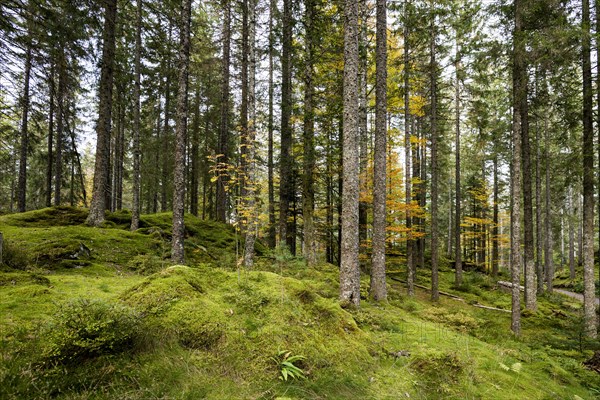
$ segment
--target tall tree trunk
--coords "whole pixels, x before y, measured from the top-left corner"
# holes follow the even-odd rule
[[[24,75],[24,84],[22,102],[22,114],[20,140],[20,156],[17,194],[18,212],[26,212],[27,173],[27,160],[29,144],[28,129],[28,122],[30,103],[30,81],[32,58],[32,44],[28,43],[25,56]]]
[[[367,80],[368,36],[367,38],[369,9],[366,0],[359,0],[359,62],[358,83],[359,87],[358,102],[359,106],[358,110],[359,146],[360,150],[359,157],[359,173],[360,179],[359,184],[361,193],[367,193],[368,142],[367,122]],[[368,203],[361,200],[359,203],[359,239],[361,246],[366,246],[367,237],[368,211]]]
[[[536,177],[536,248],[537,246],[536,255],[536,264],[537,286],[537,294],[540,295],[544,292],[544,267],[542,262],[543,250],[543,239],[542,216],[542,192],[541,181],[542,183],[541,174],[541,157],[540,153],[541,149],[540,131],[536,120],[536,165],[535,169]],[[544,89],[545,87],[545,77],[544,79]]]
[[[549,151],[549,135],[547,127],[545,125],[545,135],[546,139],[545,152],[545,211],[545,276],[547,291],[551,293],[553,289],[554,266],[553,261],[553,244],[551,218],[551,203],[550,180]]]
[[[248,21],[248,0],[241,0],[242,11],[241,59],[240,74],[241,93],[240,116],[240,150],[238,182],[242,208],[246,205],[246,180],[247,174],[249,138],[248,137],[248,61],[249,43],[248,36],[249,32]],[[247,216],[242,211],[240,221],[241,232],[244,232],[246,223]]]
[[[103,50],[101,64],[101,72],[99,90],[99,115],[96,129],[97,137],[96,155],[93,186],[92,199],[90,206],[90,210],[86,223],[93,226],[98,226],[103,223],[105,218],[106,200],[105,193],[108,174],[108,162],[110,147],[111,117],[112,105],[113,79],[114,69],[113,69],[115,50],[115,29],[117,14],[117,0],[106,0],[105,7],[105,15],[103,35]]]
[[[313,82],[314,68],[314,46],[316,39],[316,32],[314,26],[314,20],[316,13],[314,0],[305,0],[306,16],[305,22],[306,30],[306,54],[305,79],[304,108],[304,116],[303,147],[304,151],[303,168],[303,197],[304,241],[303,254],[309,266],[315,265],[317,261],[316,252],[316,244],[315,229],[313,217],[314,213],[314,199],[315,195],[314,184],[315,163],[316,163],[314,139],[314,86]]]
[[[162,164],[160,176],[161,178],[161,212],[166,212],[168,209],[168,189],[169,183],[173,181],[170,176],[169,156],[170,152],[169,137],[170,123],[169,125],[170,117],[171,90],[170,61],[170,56],[168,56],[166,70],[165,95],[164,120],[162,139],[161,143],[162,147],[161,158]],[[171,27],[169,27],[169,40],[171,35]]]
[[[492,275],[495,279],[498,275],[499,269],[499,198],[498,169],[498,155],[495,151],[493,162],[493,215],[492,240]]]
[[[569,201],[568,224],[568,243],[569,251],[568,249],[569,257],[569,263],[570,279],[573,280],[576,278],[575,264],[575,260],[574,229],[574,223],[573,218],[574,218],[573,195],[573,188],[569,186],[569,196],[568,203]]]
[[[64,50],[59,51],[59,59],[58,64],[59,70],[57,102],[57,109],[58,115],[55,147],[56,151],[55,158],[55,184],[54,205],[58,207],[61,203],[62,179],[62,158],[65,117],[66,114],[64,108],[65,100],[67,89],[67,68]]]
[[[52,62],[49,78],[49,111],[48,116],[49,120],[48,125],[48,139],[47,144],[48,154],[48,158],[46,176],[46,207],[50,207],[52,204],[52,189],[53,167],[53,151],[54,129],[55,99],[55,83],[54,62]]]
[[[274,47],[275,41],[274,22],[277,5],[276,0],[270,0],[269,17],[269,42],[268,47],[269,61],[268,106],[268,157],[267,161],[268,177],[268,209],[269,221],[267,239],[267,243],[270,248],[276,247],[276,228],[275,205],[274,182],[274,163],[273,159],[274,153],[273,145],[274,121],[274,58],[275,51]]]
[[[598,113],[597,111],[597,125],[599,128],[597,149],[598,155],[598,162],[600,167],[600,50],[600,0],[595,0],[595,11],[596,39],[596,49],[597,85],[596,89]],[[598,206],[597,210],[598,214],[598,233],[599,231],[598,240],[598,255],[600,260],[600,174],[597,174]],[[600,278],[598,283],[600,286]]]
[[[432,18],[431,25],[431,63],[430,67],[431,93],[431,188],[431,248],[432,288],[431,297],[433,301],[439,300],[438,267],[438,243],[439,239],[438,220],[438,179],[439,169],[437,155],[438,140],[437,123],[437,79],[436,42],[435,18]],[[435,12],[435,0],[431,0],[431,11]]]
[[[182,0],[181,7],[179,60],[178,64],[179,74],[179,81],[177,99],[177,112],[175,146],[175,162],[174,177],[172,247],[171,256],[172,262],[180,264],[184,262],[184,235],[185,231],[184,222],[185,200],[185,171],[187,127],[188,111],[188,90],[190,47],[190,36],[191,8],[192,0]]]
[[[375,301],[385,301],[387,297],[385,255],[386,239],[386,205],[387,195],[386,191],[387,169],[386,163],[387,143],[387,14],[387,0],[377,0],[376,9],[376,107],[374,158],[374,171],[373,180],[374,184],[373,199],[373,249],[370,285],[370,294]]]
[[[281,100],[281,137],[280,160],[280,194],[279,237],[280,245],[285,245],[291,250],[293,238],[290,233],[290,204],[292,200],[291,195],[293,193],[292,178],[292,129],[291,125],[292,103],[292,84],[291,80],[292,68],[291,62],[292,32],[292,0],[284,0],[283,21],[282,28],[283,32],[282,39],[282,55],[281,59],[282,71]]]
[[[229,73],[230,61],[231,27],[231,11],[230,0],[222,0],[223,14],[223,53],[221,63],[222,80],[221,87],[221,102],[220,106],[221,110],[218,146],[217,173],[216,198],[216,220],[222,222],[227,222],[228,197],[226,189],[227,183],[229,179],[227,174],[221,166],[225,166],[229,161],[229,124],[230,96],[229,91],[230,71]]]
[[[534,225],[533,220],[533,213],[531,167],[531,157],[529,131],[528,103],[527,94],[528,90],[527,63],[525,59],[520,60],[522,93],[519,99],[520,124],[521,132],[522,170],[523,214],[524,218],[523,222],[524,228],[524,264],[525,286],[525,305],[528,310],[535,310],[537,307],[537,300],[536,296],[537,292],[535,281],[534,247],[533,230]],[[520,56],[527,57],[524,51]]]
[[[256,5],[255,0],[248,0],[248,8],[249,26],[248,39],[249,43],[248,81],[248,112],[249,116],[248,127],[247,170],[246,179],[247,193],[246,191],[247,203],[247,221],[245,241],[244,260],[245,268],[253,267],[255,241],[257,236],[258,226],[258,211],[256,206],[255,173],[255,167],[256,163],[255,159],[256,117],[256,95],[255,91],[256,71]]]
[[[455,94],[455,211],[454,243],[455,245],[455,285],[458,286],[462,285],[462,278],[461,237],[461,175],[460,152],[460,82],[459,78],[460,66],[460,50],[458,42],[458,34],[457,32],[456,45],[456,56],[455,77],[456,81]]]
[[[583,253],[584,291],[584,331],[587,337],[595,338],[597,334],[596,319],[594,263],[594,147],[592,96],[591,56],[590,51],[591,44],[589,0],[582,0],[582,29],[583,35],[582,39],[583,73],[583,162]]]
[[[340,301],[358,306],[360,302],[360,274],[358,254],[359,240],[358,224],[359,210],[359,148],[357,123],[358,107],[358,14],[358,2],[354,0],[345,0],[344,11],[344,70],[343,93],[343,166],[342,219],[340,266]]]
[[[526,74],[524,62],[525,52],[525,41],[523,29],[524,0],[514,0],[515,14],[515,23],[513,35],[513,109],[512,142],[511,185],[511,198],[512,202],[511,215],[511,271],[512,295],[511,329],[516,336],[520,335],[520,291],[521,253],[521,140],[521,115],[520,111],[522,99],[526,96]]]
[[[132,218],[130,228],[132,232],[139,228],[140,210],[140,160],[141,156],[140,139],[140,128],[141,130],[140,117],[141,77],[141,61],[142,43],[141,39],[142,29],[142,11],[143,4],[142,0],[137,0],[136,17],[135,57],[134,76],[134,110],[133,133],[133,161],[132,214]]]
[[[199,159],[200,148],[199,150],[200,142],[200,122],[201,118],[200,103],[200,86],[198,83],[197,86],[195,96],[195,110],[192,128],[191,153],[191,171],[190,194],[190,213],[195,216],[198,216],[198,205],[199,201],[198,196],[200,172]]]
[[[415,264],[414,259],[415,242],[412,233],[412,217],[409,206],[412,205],[412,193],[411,188],[412,184],[411,163],[411,138],[410,95],[410,76],[408,31],[408,0],[404,1],[404,51],[403,55],[404,73],[404,123],[405,133],[404,137],[405,155],[405,202],[407,206],[406,219],[406,227],[408,231],[407,238],[407,251],[406,255],[407,261],[407,290],[409,296],[414,296]]]

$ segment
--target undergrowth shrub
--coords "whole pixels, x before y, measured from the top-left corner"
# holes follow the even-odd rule
[[[28,259],[25,253],[9,240],[4,239],[3,243],[2,256],[2,264],[0,264],[0,267],[4,267],[9,269],[24,270],[28,267]]]
[[[131,269],[138,273],[143,274],[151,274],[159,271],[168,265],[162,258],[156,255],[150,254],[141,254],[132,258],[128,265],[130,269]]]
[[[142,344],[145,333],[143,317],[133,309],[126,306],[98,300],[78,299],[63,306],[56,315],[54,322],[49,325],[44,333],[46,346],[41,355],[45,363],[69,365],[95,358],[104,355],[112,355],[135,350]]]

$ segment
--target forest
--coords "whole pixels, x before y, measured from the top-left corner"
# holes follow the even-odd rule
[[[600,271],[600,1],[580,0],[217,0],[1,0],[0,11],[0,398],[238,399],[539,398],[591,399],[600,396],[600,343],[598,339]]]

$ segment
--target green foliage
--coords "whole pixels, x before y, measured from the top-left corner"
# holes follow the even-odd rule
[[[105,355],[112,355],[131,351],[139,346],[144,329],[142,315],[124,305],[97,300],[78,299],[61,307],[56,315],[54,320],[45,330],[43,334],[45,346],[41,356],[45,363],[71,365]]]
[[[0,270],[25,270],[28,265],[28,260],[25,252],[23,251],[10,240],[4,238],[3,242],[2,255],[2,264],[0,264]]]
[[[294,364],[302,361],[306,358],[301,355],[293,355],[291,351],[281,350],[276,355],[271,358],[276,364],[280,374],[279,379],[286,381],[290,378],[294,380],[297,379],[306,379],[306,376],[304,370]]]

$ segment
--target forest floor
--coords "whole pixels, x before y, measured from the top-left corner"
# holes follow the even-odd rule
[[[574,298],[582,302],[584,301],[584,299],[583,294],[570,291],[562,289],[554,289],[555,292],[562,294],[569,297]],[[600,300],[597,296],[595,299],[596,305],[600,305]]]
[[[466,272],[463,286],[453,287],[453,272],[445,259],[440,270],[440,289],[449,295],[431,303],[428,290],[418,289],[414,298],[408,297],[404,285],[397,281],[406,275],[401,258],[389,257],[389,302],[380,304],[367,300],[368,274],[364,274],[361,309],[342,309],[338,303],[338,268],[324,263],[309,269],[301,259],[268,250],[258,244],[256,267],[250,271],[236,267],[240,248],[237,235],[231,227],[186,216],[186,266],[171,266],[168,262],[171,214],[143,215],[140,231],[128,232],[128,212],[110,213],[104,228],[85,227],[86,210],[62,207],[0,217],[0,230],[5,237],[4,263],[0,269],[0,399],[333,399],[600,399],[600,374],[584,364],[600,349],[599,341],[588,341],[582,336],[581,301],[557,294],[543,295],[538,300],[538,311],[522,311],[522,335],[518,338],[510,333],[510,294],[500,289],[490,277],[476,272]],[[427,268],[417,270],[417,282],[427,288],[430,283]]]

